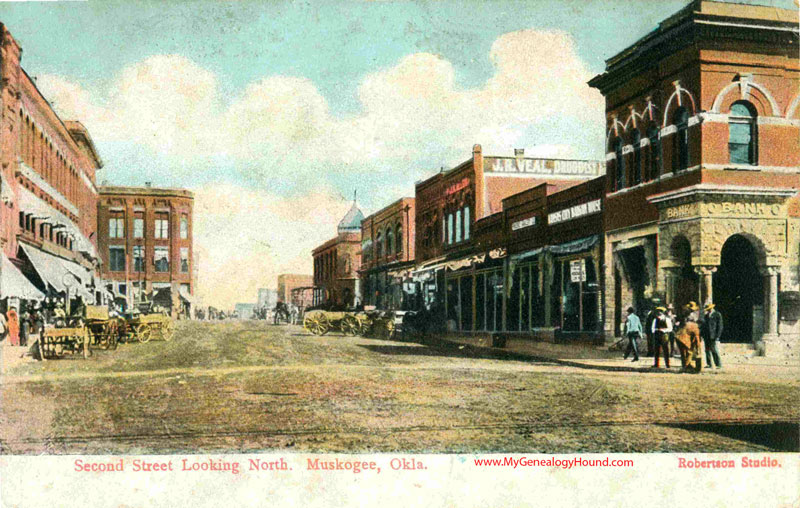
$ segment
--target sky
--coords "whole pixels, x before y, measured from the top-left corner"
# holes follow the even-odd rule
[[[0,2],[0,18],[23,48],[22,64],[62,118],[79,120],[88,128],[104,162],[97,183],[188,188],[195,193],[194,242],[200,269],[195,293],[204,304],[231,309],[236,302],[255,302],[258,287],[275,287],[278,273],[312,273],[311,249],[335,235],[336,224],[349,208],[355,190],[365,216],[412,192],[414,182],[470,158],[473,144],[480,143],[487,155],[511,155],[516,147],[533,156],[596,159],[603,157],[604,106],[602,96],[585,82],[604,70],[604,61],[637,40],[686,4],[686,0],[438,1],[320,1],[306,2],[260,1],[124,2],[91,0],[87,2]],[[759,0],[776,6],[793,7],[792,0]]]

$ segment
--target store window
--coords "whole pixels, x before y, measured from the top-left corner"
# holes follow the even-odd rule
[[[109,267],[110,271],[115,272],[125,272],[125,252],[124,247],[118,246],[110,246],[109,249]]]
[[[154,266],[156,272],[169,272],[169,248],[166,246],[156,246],[154,249]]]
[[[164,213],[156,214],[155,222],[154,227],[155,225],[154,237],[157,239],[169,239],[169,215]]]
[[[144,272],[144,246],[134,246],[132,250],[133,258],[133,272]]]
[[[383,255],[383,239],[382,232],[377,233],[376,242],[376,260],[379,260]]]
[[[753,165],[757,164],[756,110],[748,101],[740,101],[733,104],[729,116],[729,142],[730,162],[736,164],[742,164]]]
[[[556,301],[561,307],[558,311],[561,329],[568,332],[589,331],[596,331],[598,322],[599,288],[596,269],[592,255],[583,255],[578,257],[572,257],[556,261],[554,267],[559,276],[554,278],[554,285],[559,278],[559,297]],[[554,323],[558,326],[559,321],[554,319]]]
[[[183,246],[180,250],[180,254],[181,272],[184,273],[189,273],[189,248]]]

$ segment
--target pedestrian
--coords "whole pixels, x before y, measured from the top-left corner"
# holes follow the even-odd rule
[[[22,313],[20,319],[19,344],[21,346],[28,346],[28,338],[31,331],[31,314],[29,308],[29,304],[25,304],[26,308]]]
[[[637,362],[639,359],[637,340],[642,337],[642,325],[640,320],[633,307],[629,307],[627,311],[628,314],[625,323],[625,336],[629,339],[629,343],[624,355],[623,359],[627,359],[628,356],[632,351],[634,356],[632,362]]]
[[[19,317],[16,308],[12,307],[7,313],[8,330],[9,338],[9,343],[13,346],[19,346]]]
[[[676,336],[676,341],[680,351],[682,370],[698,373],[702,370],[700,331],[698,324],[699,315],[698,312],[699,308],[695,302],[690,302],[683,307],[683,316],[680,327],[677,331]]]
[[[666,308],[662,307],[656,307],[657,314],[654,320],[654,367],[659,369],[660,359],[660,354],[663,354],[666,369],[670,369],[669,354],[669,334],[673,329],[672,322],[666,313]]]
[[[678,320],[674,309],[674,305],[671,303],[667,305],[667,315],[673,323],[673,331],[669,333],[670,351],[670,356],[673,357],[679,356],[679,353],[676,342],[676,331],[678,328]]]
[[[654,298],[652,301],[652,307],[645,319],[644,327],[647,340],[647,351],[646,356],[652,356],[654,349],[654,343],[655,329],[654,322],[658,313],[657,309],[659,300]]]
[[[701,321],[700,333],[704,343],[706,356],[706,364],[709,368],[716,364],[717,370],[722,368],[720,360],[719,349],[719,343],[723,329],[723,319],[721,313],[715,310],[715,304],[709,303],[704,308],[705,313]]]

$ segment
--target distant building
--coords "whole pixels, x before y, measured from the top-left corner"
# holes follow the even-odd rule
[[[278,299],[278,295],[276,290],[267,288],[259,288],[258,291],[258,297],[256,307],[260,309],[274,309],[277,303]]]
[[[250,303],[235,303],[235,310],[240,320],[241,319],[252,319],[254,311],[256,304]]]
[[[364,217],[355,200],[352,206],[337,227],[337,235],[313,250],[314,268],[313,285],[315,286],[314,305],[326,303],[338,306],[350,306],[362,301],[359,277],[361,241],[361,223]]]
[[[403,198],[364,219],[361,224],[361,272],[363,304],[383,309],[402,309],[411,306],[414,295],[411,282],[411,275],[415,260],[414,230],[415,226],[415,198]]]
[[[187,190],[144,187],[124,187],[104,186],[99,189],[98,213],[98,234],[100,255],[103,261],[102,278],[108,281],[108,288],[118,300],[123,300],[129,308],[143,301],[155,300],[163,306],[168,306],[173,316],[190,313],[194,293],[193,248],[193,194]]]
[[[278,276],[277,283],[277,300],[286,303],[290,303],[292,298],[292,291],[296,288],[309,287],[313,286],[313,275],[293,274],[282,274]]]

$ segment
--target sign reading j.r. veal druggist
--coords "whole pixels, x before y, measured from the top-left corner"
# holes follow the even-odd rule
[[[568,175],[595,176],[601,174],[605,167],[604,163],[597,161],[571,160],[527,158],[518,158],[486,157],[484,166],[484,170],[490,173],[526,173],[556,175]]]
[[[548,216],[548,224],[552,225],[581,217],[595,213],[599,213],[601,210],[601,199],[597,199],[589,202],[576,205],[566,209],[551,213]]]

